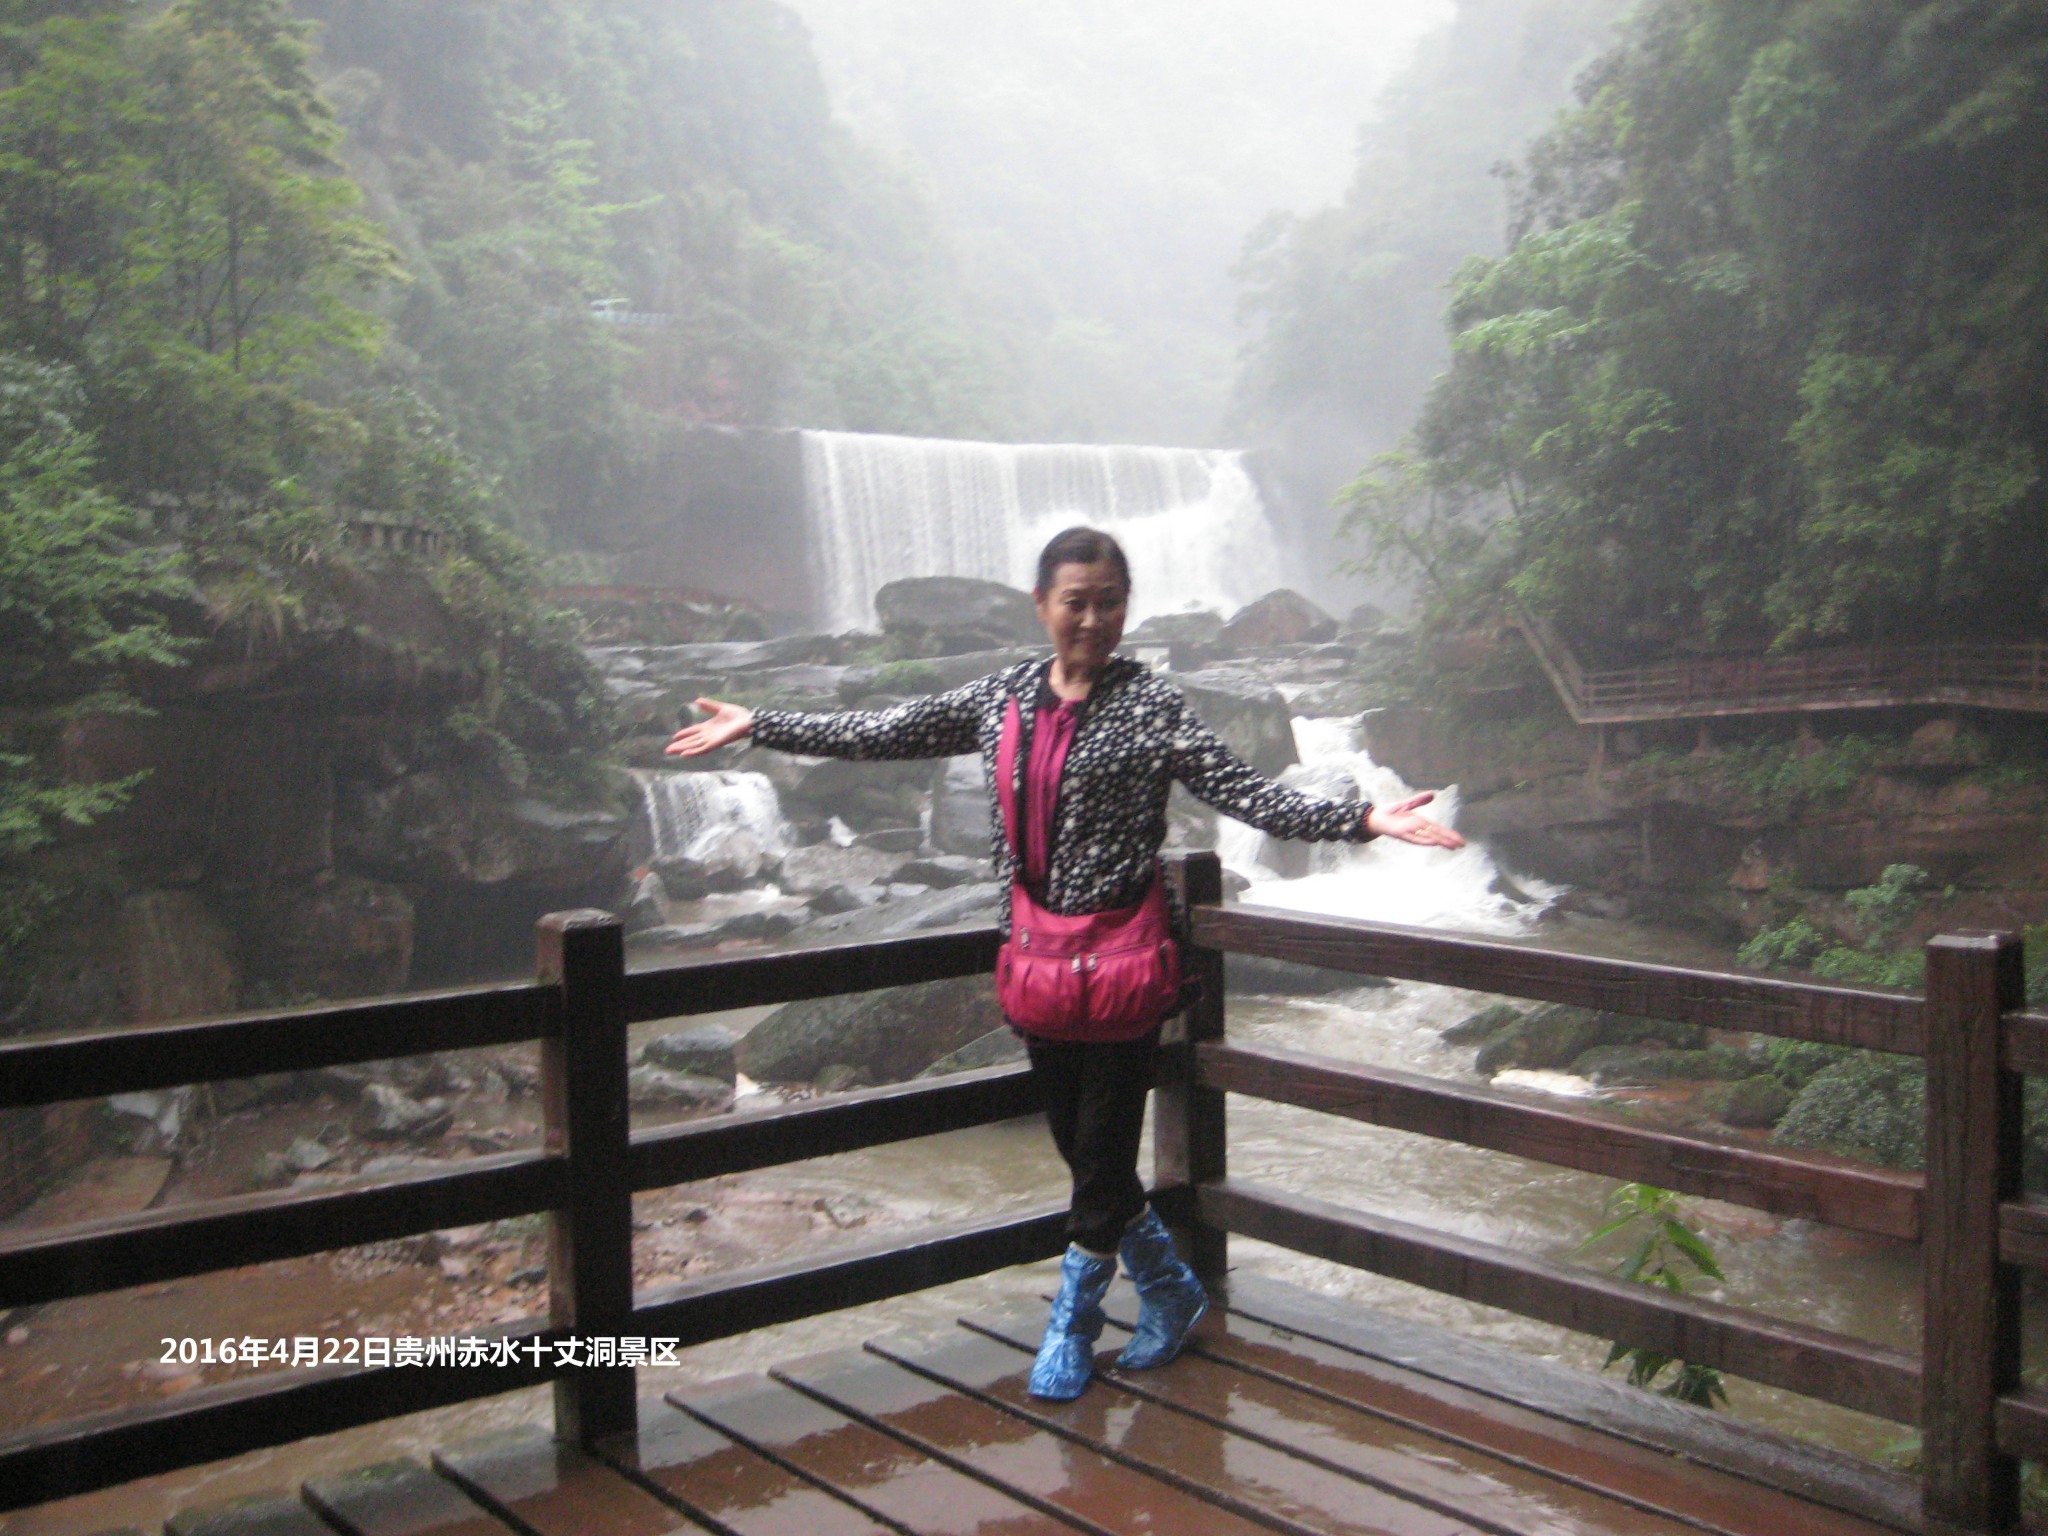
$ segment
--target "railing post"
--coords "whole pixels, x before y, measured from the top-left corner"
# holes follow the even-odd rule
[[[1227,1266],[1227,1233],[1200,1220],[1193,1193],[1196,1185],[1222,1179],[1226,1170],[1225,1094],[1197,1084],[1194,1046],[1205,1041],[1221,1041],[1225,1032],[1224,967],[1221,951],[1190,945],[1183,952],[1183,975],[1199,987],[1195,999],[1170,1028],[1154,1096],[1155,1185],[1166,1192],[1161,1215],[1175,1231],[1186,1258],[1207,1285],[1221,1283]],[[1222,865],[1216,854],[1204,852],[1170,860],[1167,872],[1184,910],[1222,903]]]
[[[632,1236],[622,923],[609,912],[580,909],[541,917],[537,933],[539,979],[561,987],[561,1030],[541,1043],[541,1093],[546,1151],[569,1158],[568,1205],[548,1213],[551,1325],[586,1339],[619,1336],[629,1330],[632,1307]],[[634,1373],[630,1367],[579,1367],[556,1380],[555,1387],[556,1437],[588,1449],[605,1436],[633,1431],[637,1424]]]
[[[2024,1004],[2021,943],[2014,934],[1941,935],[1926,945],[1926,1176],[1922,1234],[1924,1283],[1922,1445],[1924,1515],[1929,1533],[1996,1533],[2018,1528],[2019,1464],[1997,1448],[1995,1418],[1998,1396],[2018,1386],[2020,1367],[2020,1282],[2017,1270],[1999,1262],[1999,1207],[2021,1191],[2022,1078],[2001,1065],[2001,1014]]]

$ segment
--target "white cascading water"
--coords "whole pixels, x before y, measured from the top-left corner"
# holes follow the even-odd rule
[[[1292,879],[1281,874],[1279,851],[1263,833],[1227,818],[1219,825],[1218,852],[1226,865],[1253,883],[1243,900],[1304,912],[1472,932],[1508,934],[1526,931],[1558,892],[1554,887],[1518,876],[1510,886],[1486,850],[1475,842],[1456,852],[1418,847],[1383,837],[1366,844],[1320,844],[1306,850],[1309,872]],[[1395,772],[1374,762],[1365,746],[1364,717],[1318,718],[1297,716],[1292,723],[1302,769],[1289,771],[1309,781],[1301,786],[1314,793],[1316,779],[1340,774],[1356,784],[1362,798],[1377,804],[1392,803],[1415,792]],[[1452,789],[1441,791],[1424,814],[1446,824],[1454,824],[1458,798]]]
[[[1122,542],[1135,572],[1132,620],[1197,606],[1228,613],[1284,583],[1278,541],[1241,454],[1231,451],[1128,446],[1018,445],[807,430],[802,436],[807,508],[817,578],[832,628],[866,628],[875,624],[873,594],[888,582],[912,576],[955,575],[1026,587],[1039,549],[1061,528],[1084,522],[1102,527]]]
[[[748,879],[795,847],[795,834],[781,809],[775,786],[762,774],[727,770],[706,772],[641,772],[634,775],[640,781],[652,863],[686,862],[732,868]]]

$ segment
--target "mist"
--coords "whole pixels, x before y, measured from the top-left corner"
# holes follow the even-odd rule
[[[1451,17],[1450,2],[1288,0],[1252,7],[1225,0],[1140,0],[1123,6],[951,4],[938,0],[795,0],[814,37],[837,116],[861,139],[902,161],[931,191],[942,233],[1025,380],[1017,432],[1023,439],[1209,446],[1223,440],[1240,339],[1232,271],[1249,232],[1272,212],[1305,212],[1338,198],[1352,171],[1354,135],[1424,36]]]

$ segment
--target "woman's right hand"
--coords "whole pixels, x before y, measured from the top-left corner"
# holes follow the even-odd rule
[[[748,707],[700,697],[694,703],[697,709],[707,714],[708,718],[678,731],[665,748],[665,756],[692,757],[706,753],[750,735],[754,722],[753,712]]]

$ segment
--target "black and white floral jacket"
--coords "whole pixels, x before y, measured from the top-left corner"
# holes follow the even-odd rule
[[[1221,813],[1283,838],[1314,841],[1365,841],[1368,804],[1338,802],[1293,791],[1258,774],[1198,719],[1179,688],[1135,661],[1113,657],[1097,682],[1063,768],[1046,890],[1034,896],[1053,913],[1073,915],[1116,909],[1143,899],[1165,839],[1169,791],[1175,779]],[[934,758],[979,752],[990,799],[993,852],[998,877],[1008,883],[1016,864],[1004,834],[995,787],[997,750],[1008,699],[1018,700],[1023,730],[1015,758],[1021,782],[1037,703],[1050,658],[1020,664],[952,690],[879,711],[812,713],[765,709],[754,714],[753,739],[760,746],[794,753],[850,759]]]

